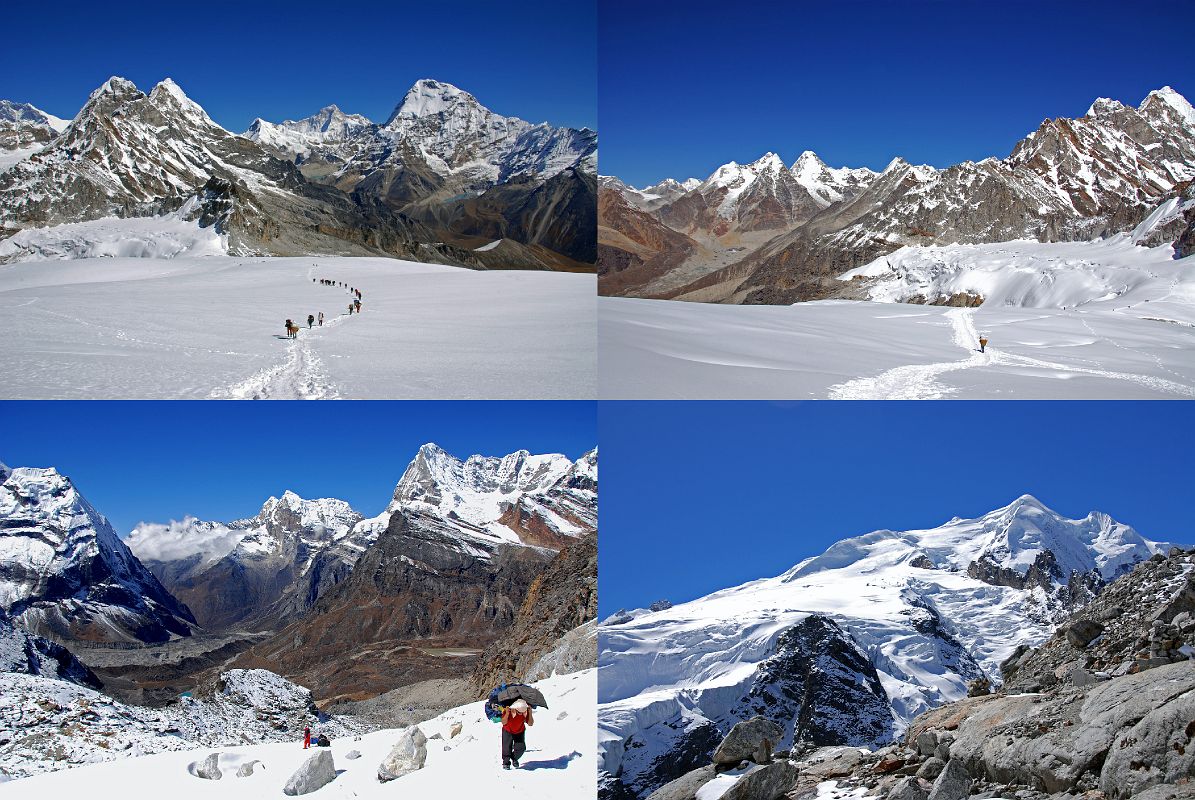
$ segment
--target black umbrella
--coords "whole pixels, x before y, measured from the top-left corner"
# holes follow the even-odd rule
[[[548,704],[540,691],[528,685],[518,684],[509,686],[498,693],[495,699],[500,705],[509,705],[520,698],[526,701],[530,706],[548,708]]]

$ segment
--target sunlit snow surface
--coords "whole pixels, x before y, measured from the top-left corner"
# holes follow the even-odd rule
[[[527,730],[527,749],[520,770],[501,770],[499,726],[485,719],[481,701],[453,709],[418,726],[428,738],[425,768],[383,785],[376,780],[377,768],[399,737],[400,731],[390,730],[334,739],[331,746],[337,778],[310,796],[318,798],[473,797],[514,797],[536,800],[596,797],[595,718],[595,671],[589,670],[536,682],[551,706],[537,711],[535,725]],[[58,771],[2,784],[5,799],[65,797],[192,800],[282,797],[284,783],[314,750],[305,751],[297,742],[208,748],[122,759],[107,763]],[[214,752],[220,752],[219,765],[224,777],[218,781],[201,779],[189,773],[188,766]],[[237,767],[259,759],[252,776],[238,778]],[[459,735],[451,738],[451,727],[457,721],[464,727]],[[345,756],[356,749],[362,757],[350,760]]]
[[[873,298],[890,301],[921,293],[973,291],[989,299],[981,308],[951,308],[880,302],[825,301],[784,306],[733,306],[603,297],[599,302],[602,394],[607,398],[1062,399],[1195,398],[1195,258],[1173,260],[1170,245],[1145,249],[1120,236],[1107,242],[1048,244],[1024,241],[984,245],[908,248],[853,272],[874,277]],[[986,354],[977,352],[980,333],[990,339]]]
[[[11,398],[488,398],[587,398],[596,395],[595,280],[591,275],[514,271],[478,271],[380,258],[301,257],[289,258],[180,257],[176,258],[97,258],[0,265],[0,313],[5,333],[0,355],[0,396]],[[362,314],[349,316],[347,290],[319,285],[313,277],[344,281],[364,292]],[[297,341],[284,338],[284,319],[304,323]],[[306,316],[323,311],[326,325],[306,330]]]

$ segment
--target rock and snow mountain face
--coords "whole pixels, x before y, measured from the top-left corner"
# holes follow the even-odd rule
[[[28,103],[16,103],[6,100],[0,100],[0,149],[9,151],[26,148],[31,145],[44,144],[54,138],[66,128],[69,122],[44,112]]]
[[[245,135],[281,156],[295,161],[309,180],[376,197],[388,206],[454,237],[484,237],[487,241],[510,239],[528,246],[538,245],[581,262],[593,263],[595,231],[589,221],[595,204],[596,132],[531,123],[491,112],[469,93],[447,83],[426,79],[416,82],[383,125],[358,116],[347,116],[331,105],[308,119],[275,125],[258,119]],[[543,225],[543,216],[559,217],[556,225]]]
[[[272,630],[307,611],[322,593],[347,576],[360,554],[373,542],[385,524],[384,518],[365,519],[342,500],[327,498],[307,500],[287,490],[281,498],[270,497],[256,516],[224,524],[190,519],[165,525],[142,523],[129,537],[130,547],[154,574],[193,610],[200,624],[211,629]]]
[[[357,560],[348,576],[316,599],[311,611],[243,655],[236,663],[246,666],[268,665],[319,689],[320,697],[369,697],[397,686],[447,674],[465,675],[472,665],[467,659],[439,657],[439,651],[470,655],[510,628],[535,581],[561,548],[596,531],[597,459],[596,450],[573,462],[561,455],[535,455],[521,451],[499,458],[474,456],[461,461],[431,443],[420,448],[397,486],[391,506],[379,517],[385,528]],[[350,664],[338,657],[349,645],[357,655]]]
[[[523,450],[499,458],[474,455],[462,462],[432,443],[422,446],[398,483],[388,511],[431,515],[458,529],[465,538],[557,548],[568,539],[596,531],[597,449],[575,462],[560,454],[535,455]]]
[[[225,672],[167,707],[155,708],[124,704],[88,687],[40,675],[0,672],[0,780],[161,753],[216,747],[274,742],[292,745],[302,739],[304,725],[347,740],[364,729],[353,719],[323,715],[316,710],[309,690],[265,670],[232,670]],[[109,792],[92,793],[107,797]]]
[[[308,500],[288,491],[280,498],[269,498],[255,517],[224,523],[188,519],[167,524],[143,523],[129,536],[129,547],[167,588],[191,608],[200,624],[210,629],[276,630],[303,615],[332,587],[346,579],[362,554],[376,542],[396,512],[425,519],[427,525],[441,531],[460,551],[488,558],[499,543],[554,548],[596,529],[597,451],[593,451],[574,463],[560,454],[533,455],[523,450],[498,459],[476,455],[461,462],[432,443],[422,446],[398,483],[389,507],[377,517],[365,518],[343,501],[330,498]]]
[[[347,115],[334,104],[322,109],[312,116],[296,121],[288,120],[275,124],[259,118],[255,119],[243,136],[256,142],[279,157],[301,161],[313,150],[344,142],[370,127],[374,123],[359,114]]]
[[[31,633],[8,622],[0,612],[0,673],[18,673],[41,676],[66,681],[95,689],[101,688],[101,682],[93,672],[62,645]]]
[[[1136,109],[1108,99],[1097,100],[1083,118],[1046,120],[1005,158],[968,162],[944,169],[912,165],[897,157],[880,175],[823,169],[811,154],[804,154],[790,172],[809,197],[820,200],[822,208],[763,244],[669,294],[674,297],[725,302],[784,303],[838,295],[842,289],[834,277],[905,245],[999,242],[1027,238],[1043,241],[1086,240],[1131,230],[1195,176],[1195,125],[1190,103],[1168,87],[1152,92]],[[785,184],[773,161],[737,171],[729,165],[719,170],[728,190],[719,207],[742,216],[737,195],[749,198],[756,184],[770,187]],[[704,231],[725,228],[725,215],[702,222],[696,215],[657,210],[660,221],[691,235],[691,219]],[[686,195],[666,208],[684,206]]]
[[[593,243],[582,241],[588,226],[573,219],[595,192],[581,171],[591,170],[596,144],[594,133],[539,126],[490,114],[464,93],[440,110],[416,103],[407,111],[402,105],[389,125],[379,126],[330,106],[308,119],[275,125],[259,120],[244,137],[223,130],[169,78],[145,94],[127,80],[115,77],[102,84],[60,135],[35,142],[0,161],[0,237],[25,229],[100,219],[156,216],[188,207],[188,218],[227,234],[229,251],[241,255],[385,255],[473,267],[549,268],[569,263],[573,252],[593,251]],[[7,134],[14,141],[49,136],[57,123],[24,120],[39,114],[8,104],[0,114],[20,119],[20,133]],[[472,213],[492,214],[496,205],[504,215],[500,233],[460,222]],[[518,189],[490,195],[480,212],[456,195],[502,189],[508,179]],[[503,253],[474,252],[480,237],[512,239]],[[562,202],[571,195],[557,185],[563,180],[581,196],[578,202]],[[19,123],[0,120],[0,140]],[[445,243],[451,231],[464,238],[460,245]],[[344,175],[332,175],[351,161],[360,162]],[[420,199],[419,214],[407,204]]]
[[[0,607],[11,620],[35,634],[57,639],[103,642],[163,642],[175,636],[189,636],[195,620],[188,608],[173,597],[120,540],[106,519],[94,509],[67,478],[53,469],[19,468],[11,471],[0,485]]]
[[[638,797],[708,761],[709,752],[735,721],[759,712],[785,725],[785,746],[795,741],[822,744],[876,745],[893,739],[917,714],[966,695],[967,681],[984,676],[999,682],[999,664],[1021,645],[1033,646],[1048,639],[1058,621],[1091,599],[1104,585],[1170,545],[1150,541],[1098,511],[1078,521],[1062,517],[1028,495],[976,519],[954,519],[932,530],[879,531],[842,541],[774,578],[760,580],[657,611],[619,612],[600,628],[599,676],[600,734],[607,792],[628,789]]]

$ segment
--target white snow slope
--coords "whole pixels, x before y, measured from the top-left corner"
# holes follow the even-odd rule
[[[478,271],[380,258],[303,257],[299,258],[184,257],[168,259],[83,259],[0,265],[0,315],[7,331],[0,355],[0,396],[8,398],[216,398],[559,399],[592,398],[596,395],[595,279],[592,275],[514,271]],[[347,315],[348,291],[318,284],[313,277],[344,281],[364,292],[362,314]],[[288,317],[304,325],[298,339],[286,340],[282,324]],[[307,331],[305,317],[324,311],[325,326]]]
[[[9,238],[0,241],[0,262],[37,261],[68,259],[125,257],[132,258],[172,258],[182,256],[223,256],[227,254],[227,236],[217,233],[214,227],[200,228],[198,221],[185,219],[195,206],[193,200],[177,212],[159,217],[129,218],[107,218],[40,228],[26,228]]]
[[[1065,519],[1028,495],[974,520],[954,518],[938,528],[900,532],[878,531],[841,541],[777,577],[758,580],[657,612],[643,610],[610,618],[599,628],[599,743],[605,772],[617,775],[626,757],[645,764],[697,720],[718,720],[740,699],[759,665],[773,652],[779,635],[814,612],[831,617],[875,665],[899,730],[921,712],[966,695],[967,678],[951,669],[955,648],[927,631],[931,613],[985,674],[999,681],[998,664],[1020,644],[1035,645],[1048,638],[1066,610],[1040,586],[1023,589],[988,584],[967,574],[968,565],[982,558],[1024,575],[1039,553],[1049,549],[1056,557],[1064,582],[1071,573],[1097,571],[1107,579],[1169,545],[1146,540],[1131,528],[1097,511],[1080,520]],[[633,750],[625,749],[628,738],[638,739]]]
[[[984,294],[986,301],[979,309],[851,301],[825,301],[784,306],[733,306],[603,297],[599,302],[600,380],[605,398],[898,399],[1091,399],[1194,398],[1195,390],[1195,259],[1173,260],[1171,246],[1138,247],[1127,234],[1106,241],[1069,243],[1008,242],[996,244],[908,248],[845,275],[868,274],[876,280],[869,290],[880,301],[967,291]],[[986,354],[977,352],[980,333],[990,339]]]
[[[597,768],[595,754],[595,670],[556,676],[534,684],[543,692],[551,707],[536,713],[536,724],[527,731],[527,750],[520,770],[501,770],[499,726],[485,719],[481,701],[456,708],[418,726],[429,737],[425,768],[382,785],[376,778],[377,768],[399,737],[400,730],[383,730],[357,737],[333,738],[331,749],[337,773],[335,780],[308,796],[315,798],[474,797],[549,800],[596,797]],[[304,751],[298,742],[287,742],[171,752],[40,775],[7,783],[3,790],[6,800],[54,797],[122,798],[156,800],[166,795],[174,800],[283,798],[284,783],[313,751]],[[191,775],[187,767],[218,751],[222,780],[206,780]],[[260,761],[250,777],[237,777],[237,767],[254,760]],[[458,721],[464,726],[460,735],[451,738],[451,726]],[[350,760],[347,753],[357,749],[362,757]]]

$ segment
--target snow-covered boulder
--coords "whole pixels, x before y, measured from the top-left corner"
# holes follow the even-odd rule
[[[413,726],[405,730],[386,758],[380,764],[378,770],[378,780],[384,783],[423,768],[427,757],[427,739],[418,726]]]
[[[337,777],[333,757],[330,750],[322,750],[309,757],[288,780],[283,790],[284,795],[295,796],[304,795],[316,791],[332,781]]]
[[[220,780],[223,776],[218,764],[220,753],[216,752],[211,754],[202,761],[193,762],[189,767],[189,772],[196,777],[207,780]]]
[[[237,771],[237,777],[249,777],[253,775],[256,765],[263,763],[259,760],[255,759],[241,765]]]

